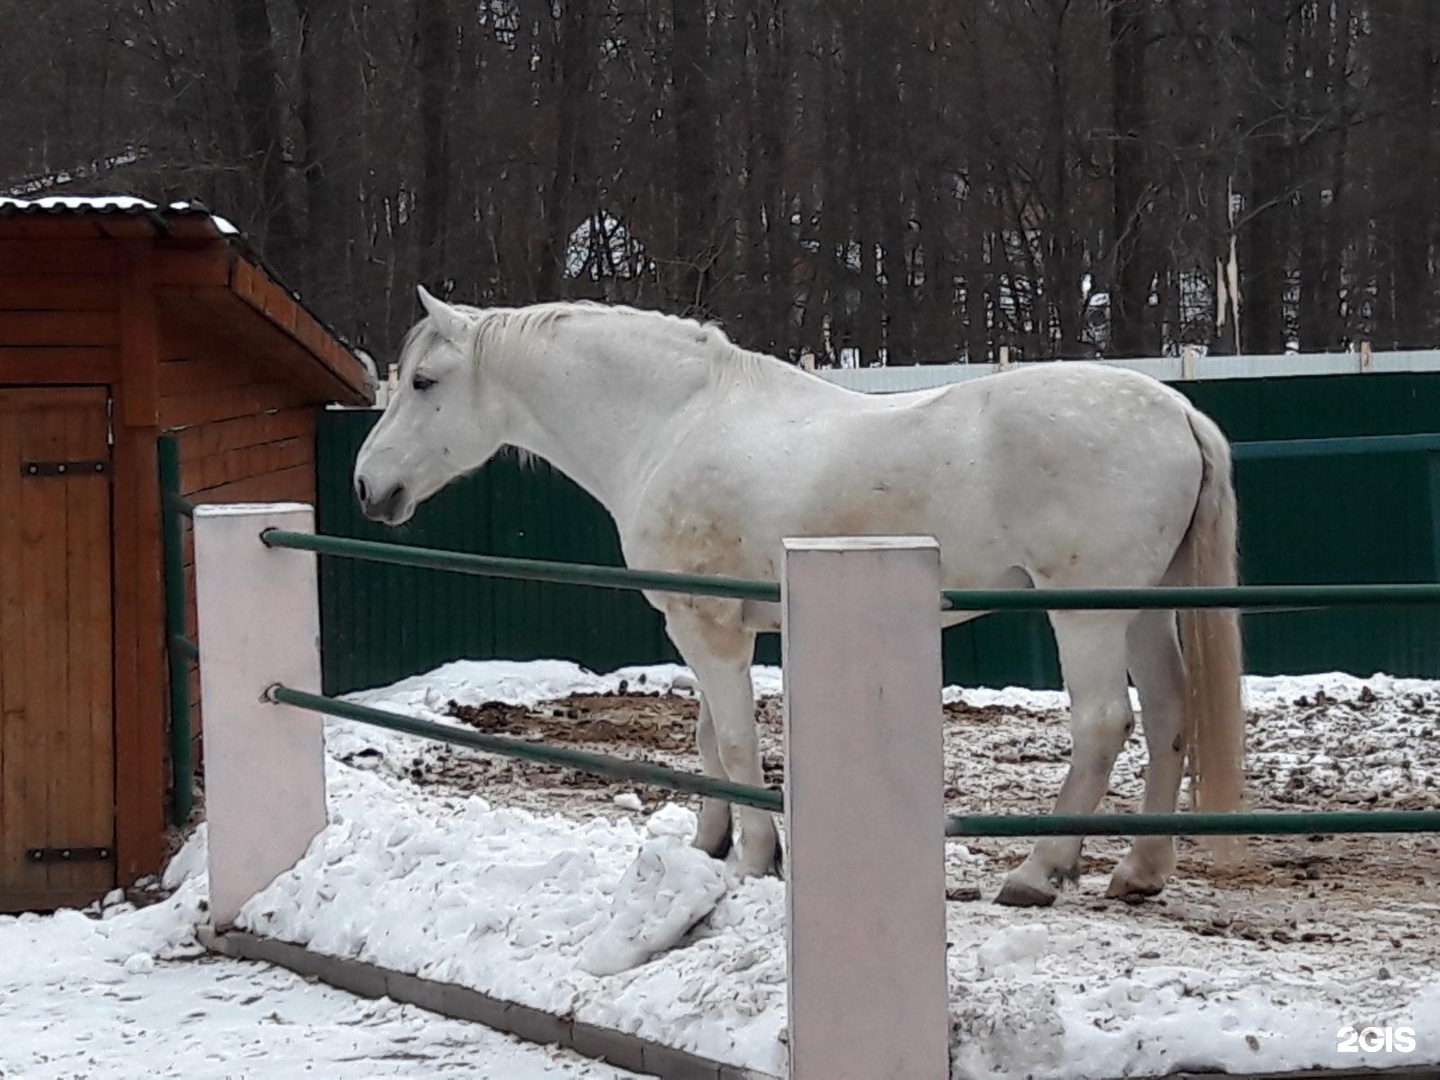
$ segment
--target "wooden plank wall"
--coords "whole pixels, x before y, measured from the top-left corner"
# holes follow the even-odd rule
[[[236,252],[224,241],[161,242],[138,233],[135,239],[102,239],[80,229],[72,239],[11,222],[0,236],[0,385],[95,384],[113,390],[115,706],[115,756],[118,872],[122,884],[159,867],[163,841],[163,799],[170,778],[165,743],[165,663],[156,442],[161,431],[173,431],[180,441],[182,491],[195,502],[314,500],[315,402],[330,386],[318,387],[296,344],[262,330],[266,307],[229,290]],[[187,529],[187,577],[191,560]]]
[[[108,385],[119,375],[119,285],[97,268],[93,274],[46,275],[23,259],[31,248],[0,238],[0,382],[16,386],[61,383]]]
[[[181,355],[161,362],[159,376],[161,425],[178,439],[182,494],[193,502],[300,501],[314,504],[315,495],[314,461],[316,408],[305,403],[305,394],[240,360],[210,356],[194,359]],[[182,531],[187,604],[187,636],[195,640],[193,541],[188,521]],[[193,760],[200,762],[199,672],[191,664],[190,693]]]
[[[121,372],[113,403],[114,452],[115,650],[118,867],[122,884],[157,870],[163,858],[167,773],[165,753],[165,652],[157,450],[158,431],[153,367],[158,333],[153,291],[155,254],[148,240],[110,242],[120,270]]]

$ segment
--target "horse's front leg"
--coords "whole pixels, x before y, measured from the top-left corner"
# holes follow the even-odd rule
[[[763,786],[763,780],[750,667],[753,656],[754,633],[740,626],[737,606],[701,601],[671,607],[666,613],[668,634],[698,680],[702,697],[702,723],[697,729],[700,753],[707,774],[741,784]],[[724,847],[715,832],[725,825],[722,837],[730,836],[729,824],[733,822],[734,836],[728,861],[745,876],[760,876],[770,871],[777,862],[778,836],[772,815],[766,811],[705,800],[695,845],[713,853]],[[705,731],[703,721],[708,713],[710,731]]]
[[[1055,814],[1092,813],[1107,790],[1116,758],[1135,724],[1129,699],[1125,648],[1128,617],[1121,613],[1055,612],[1051,615],[1064,679],[1071,701],[1072,756],[1069,770],[1056,802]],[[996,902],[1015,906],[1043,906],[1055,902],[1060,882],[1078,879],[1081,837],[1046,837],[1037,842],[1027,860],[1008,874]]]
[[[724,858],[730,850],[732,841],[730,804],[723,799],[703,797],[694,846],[715,858]],[[728,779],[728,773],[723,764],[713,718],[707,699],[702,691],[700,695],[696,732],[697,745],[704,772],[709,776]]]

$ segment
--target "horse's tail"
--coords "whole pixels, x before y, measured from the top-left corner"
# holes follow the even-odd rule
[[[1242,651],[1239,612],[1226,609],[1199,609],[1180,612],[1180,633],[1185,666],[1184,736],[1191,781],[1191,802],[1196,811],[1223,812],[1239,809],[1244,798],[1245,717],[1242,699]],[[1237,516],[1230,449],[1225,436],[1214,422],[1192,407],[1188,417],[1203,460],[1202,481],[1192,521],[1174,560],[1174,576],[1196,586],[1234,586],[1238,581]],[[1211,849],[1222,863],[1237,862],[1244,850],[1240,837],[1216,837]]]

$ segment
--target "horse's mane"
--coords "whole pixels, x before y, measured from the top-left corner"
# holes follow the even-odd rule
[[[779,361],[764,354],[747,350],[733,343],[723,329],[716,324],[653,310],[581,300],[544,303],[521,308],[493,309],[487,312],[466,308],[484,315],[480,330],[481,339],[523,350],[570,315],[598,315],[606,318],[633,319],[669,332],[686,352],[708,361],[712,388],[722,390],[739,382],[757,382],[774,369],[784,368]]]

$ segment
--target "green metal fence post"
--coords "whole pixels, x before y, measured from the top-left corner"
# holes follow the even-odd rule
[[[1428,490],[1431,531],[1431,550],[1434,561],[1433,568],[1435,581],[1440,582],[1440,449],[1431,449],[1426,455],[1429,486]]]
[[[198,649],[185,635],[187,610],[183,561],[183,534],[182,517],[189,515],[193,507],[180,494],[180,465],[178,441],[174,436],[164,435],[159,438],[158,453],[162,508],[162,529],[170,724],[170,745],[172,772],[172,822],[178,825],[188,820],[193,804],[193,763],[189,701],[189,662],[198,656]]]

